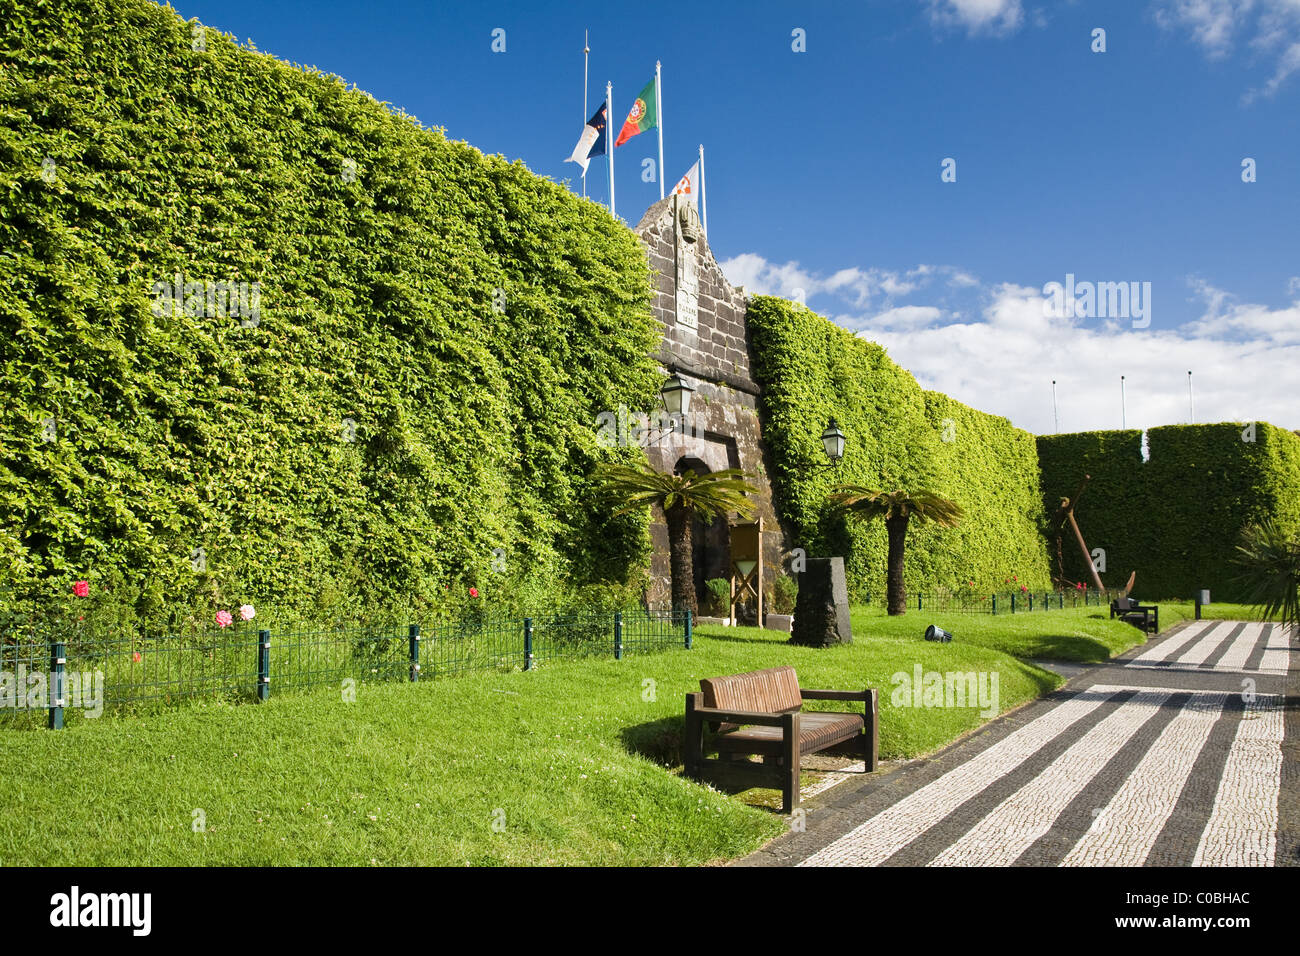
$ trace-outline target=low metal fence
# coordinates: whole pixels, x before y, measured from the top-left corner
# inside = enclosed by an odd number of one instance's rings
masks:
[[[233,626],[229,630],[143,639],[87,636],[75,629],[35,634],[31,626],[0,635],[0,726],[41,726],[60,729],[69,718],[82,719],[107,712],[144,714],[195,699],[229,702],[267,700],[270,695],[345,681],[420,681],[483,671],[529,671],[545,662],[601,657],[621,658],[692,645],[691,612],[638,608],[612,613],[585,612],[522,618],[490,618],[426,625],[268,631]]]
[[[909,592],[907,596],[907,610],[929,610],[937,613],[986,614],[995,615],[1033,612],[1095,606],[1104,609],[1123,592],[1117,590],[1075,589],[1048,591],[1015,590],[981,593],[962,591],[943,591]],[[881,592],[872,592],[864,595],[864,602],[871,607],[887,608],[887,596]]]

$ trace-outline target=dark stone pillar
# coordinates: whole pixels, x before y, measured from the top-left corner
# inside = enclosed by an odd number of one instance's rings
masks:
[[[852,642],[852,637],[846,579],[842,557],[807,559],[806,569],[798,575],[799,590],[795,610],[791,643],[809,646],[823,647]]]

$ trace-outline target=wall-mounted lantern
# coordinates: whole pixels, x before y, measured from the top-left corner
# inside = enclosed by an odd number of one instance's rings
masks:
[[[662,387],[661,391],[666,411],[673,416],[688,416],[691,394],[696,390],[689,385],[674,371]]]
[[[822,441],[825,452],[833,465],[837,465],[844,455],[846,438],[833,417],[832,417],[822,435]]]

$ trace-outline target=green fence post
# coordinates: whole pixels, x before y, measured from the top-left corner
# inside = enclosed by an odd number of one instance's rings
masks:
[[[1025,592],[1027,593],[1029,605],[1028,606],[1028,610],[1031,611],[1033,610],[1033,602],[1034,596],[1032,592]]]
[[[1014,592],[1012,592],[1011,597],[1011,613],[1014,614],[1016,609],[1016,596]]]
[[[64,729],[64,707],[66,648],[64,642],[57,640],[51,643],[51,686],[48,690],[50,704],[49,711],[48,727],[53,730]]]
[[[533,620],[530,618],[524,618],[524,670],[527,671],[532,669],[533,659]]]
[[[623,648],[623,616],[621,611],[615,612],[614,629],[614,654],[616,660],[621,660]]]
[[[420,671],[420,625],[412,624],[409,629],[410,682],[418,682]]]
[[[685,647],[688,651],[692,649],[692,616],[691,612],[688,608],[685,612]]]
[[[259,630],[258,635],[258,679],[257,696],[259,701],[266,701],[269,697],[269,662],[270,634],[269,630]]]
[[[1063,601],[1064,595],[1063,590],[1059,595],[1058,609],[1063,609],[1064,607]]]
[[[991,595],[991,601],[992,615],[996,617],[997,609],[997,598],[996,593]]]
[[[923,598],[921,594],[918,594],[917,599],[917,607],[918,611],[923,609]]]

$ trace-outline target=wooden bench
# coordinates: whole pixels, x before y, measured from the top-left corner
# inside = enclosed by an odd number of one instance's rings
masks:
[[[817,752],[861,757],[867,773],[876,770],[878,758],[878,691],[871,689],[856,691],[800,689],[794,667],[785,666],[754,672],[700,680],[702,693],[687,693],[684,750],[685,776],[701,781],[706,776],[720,783],[781,789],[783,800],[782,813],[792,813],[799,804],[799,767],[802,756]],[[863,701],[865,713],[802,712],[804,700]],[[710,749],[718,751],[718,759],[705,759],[705,725],[711,730]],[[748,760],[751,755],[762,756],[762,764]]]
[[[1141,605],[1135,600],[1125,597],[1112,601],[1109,614],[1112,619],[1119,615],[1123,620],[1137,627],[1145,632],[1158,633],[1158,606],[1152,605]]]

